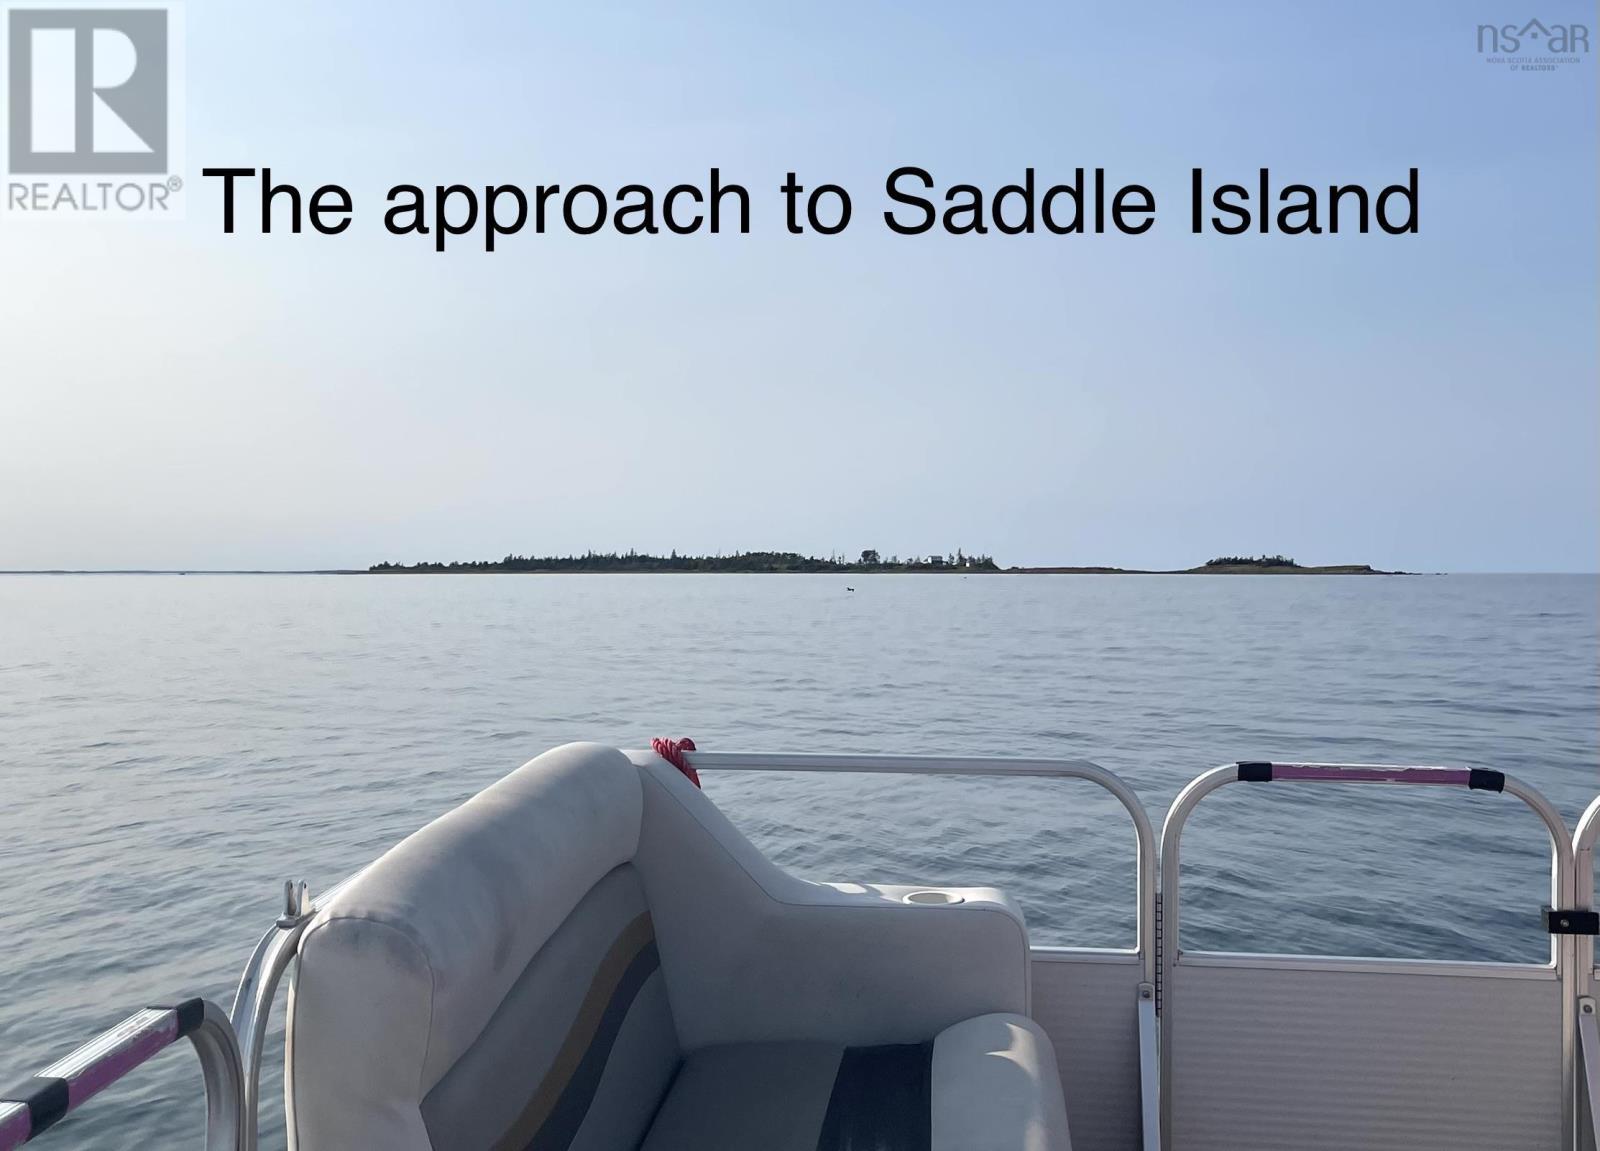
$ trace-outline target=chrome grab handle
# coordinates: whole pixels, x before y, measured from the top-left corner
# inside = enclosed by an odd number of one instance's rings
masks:
[[[1567,908],[1573,896],[1574,853],[1571,839],[1559,811],[1537,791],[1506,773],[1481,769],[1361,764],[1241,762],[1219,766],[1196,777],[1178,795],[1167,813],[1160,844],[1161,891],[1163,898],[1165,957],[1169,962],[1178,956],[1180,836],[1188,817],[1204,796],[1230,783],[1315,782],[1454,787],[1503,793],[1519,800],[1537,815],[1552,839],[1551,906]],[[1553,936],[1551,964],[1559,962],[1560,939]]]
[[[970,756],[956,757],[907,755],[709,752],[696,750],[683,756],[696,771],[758,771],[831,773],[903,774],[930,777],[961,777],[980,776],[1045,779],[1077,779],[1096,784],[1117,799],[1133,821],[1136,842],[1136,950],[1140,955],[1147,983],[1155,984],[1157,976],[1156,919],[1157,841],[1151,821],[1135,791],[1117,775],[1091,761]]]
[[[1157,909],[1157,842],[1149,817],[1133,788],[1112,772],[1088,760],[1022,759],[987,757],[944,757],[901,755],[853,755],[716,752],[684,751],[681,757],[696,771],[796,771],[801,772],[906,774],[933,777],[979,776],[1048,779],[1078,779],[1099,785],[1119,801],[1133,822],[1136,840],[1136,951],[1144,971],[1136,1005],[1140,1069],[1141,1149],[1156,1151],[1162,1146],[1158,1076],[1159,940]]]
[[[12,1151],[45,1132],[58,1121],[180,1039],[189,1038],[202,1064],[207,1102],[206,1151],[253,1151],[255,1141],[244,1125],[242,1065],[237,1041],[226,1014],[212,1002],[194,997],[171,1006],[145,1008],[13,1088],[0,1091],[0,1151]]]
[[[1160,963],[1162,983],[1171,988],[1174,970],[1181,961],[1179,895],[1181,833],[1189,816],[1205,795],[1232,783],[1258,784],[1278,782],[1437,786],[1502,793],[1528,806],[1544,825],[1551,843],[1551,908],[1573,908],[1579,885],[1576,875],[1574,842],[1560,813],[1540,792],[1509,774],[1483,769],[1377,764],[1242,761],[1213,768],[1190,781],[1173,801],[1163,826],[1159,851],[1163,924]],[[1576,1147],[1576,1066],[1578,1035],[1576,1011],[1571,1009],[1563,1020],[1561,1042],[1563,1149]],[[1580,990],[1576,965],[1578,946],[1574,935],[1552,934],[1549,969],[1560,983],[1565,1000],[1573,1005]],[[1162,1129],[1170,1144],[1173,1065],[1170,1018],[1165,1021],[1162,1039]]]

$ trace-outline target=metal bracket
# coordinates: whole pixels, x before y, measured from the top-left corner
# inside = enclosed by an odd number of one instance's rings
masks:
[[[1546,904],[1541,910],[1542,921],[1548,933],[1552,935],[1572,935],[1593,936],[1600,935],[1600,912],[1587,910],[1555,910]]]
[[[307,884],[303,879],[296,885],[292,880],[284,882],[284,911],[276,920],[276,925],[281,928],[293,927],[308,917],[312,912],[312,904]]]
[[[1141,983],[1138,988],[1137,1015],[1139,1038],[1139,1080],[1141,1103],[1141,1151],[1160,1151],[1160,1092],[1159,1027],[1155,1010],[1155,989],[1151,983]]]

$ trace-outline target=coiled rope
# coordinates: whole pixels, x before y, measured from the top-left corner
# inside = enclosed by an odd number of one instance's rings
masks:
[[[684,753],[697,750],[695,743],[691,738],[686,737],[676,740],[656,737],[650,741],[653,751],[681,771],[697,788],[702,786],[697,772],[689,763]]]

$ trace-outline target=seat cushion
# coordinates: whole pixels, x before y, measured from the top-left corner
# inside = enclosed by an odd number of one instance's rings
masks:
[[[1051,1040],[1033,1020],[1017,1015],[989,1014],[959,1023],[942,1032],[935,1043],[931,1067],[933,1151],[1070,1151],[1066,1108]]]
[[[928,1043],[850,1048],[826,1043],[761,1043],[708,1047],[686,1057],[640,1151],[1070,1151],[1065,1109],[1051,1043],[1034,1022],[1020,1015],[991,1014],[953,1025]]]
[[[458,1147],[494,1128],[486,1117],[495,1107],[520,1108],[525,1099],[509,1087],[539,1089],[608,947],[648,905],[637,875],[609,896],[602,891],[592,924],[584,915],[569,927],[581,902],[634,857],[643,809],[639,771],[617,751],[593,745],[571,745],[541,756],[391,849],[320,908],[300,939],[288,1010],[286,1065],[290,1145],[308,1150],[381,1148],[385,1151],[440,1151],[439,1132],[472,1119]],[[481,1042],[526,1061],[469,1090],[459,1072],[424,1116],[422,1103]],[[663,1085],[677,1061],[677,1038],[665,1023],[654,1028],[666,1052]],[[563,931],[568,941],[554,950],[572,961],[559,975],[541,958]],[[665,989],[640,991],[658,1021],[666,1006]],[[650,1099],[629,1134],[636,1137],[648,1123],[655,1100]],[[622,1036],[619,1058],[636,1051],[632,1036]],[[496,1060],[473,1056],[467,1066],[492,1065]]]

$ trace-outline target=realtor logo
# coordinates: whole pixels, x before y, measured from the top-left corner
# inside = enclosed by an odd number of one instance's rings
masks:
[[[3,207],[9,215],[79,214],[169,216],[180,214],[181,76],[180,10],[166,3],[110,3],[88,8],[10,3],[4,13],[5,116],[7,176]]]
[[[1590,51],[1589,28],[1586,24],[1554,22],[1547,24],[1536,18],[1524,22],[1499,25],[1481,24],[1477,26],[1477,51],[1489,64],[1505,66],[1514,71],[1556,71],[1560,66],[1581,63]]]

